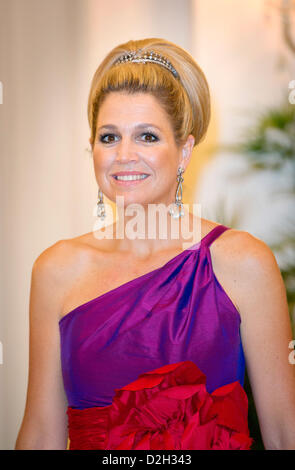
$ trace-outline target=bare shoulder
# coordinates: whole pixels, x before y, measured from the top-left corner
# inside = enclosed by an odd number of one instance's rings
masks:
[[[76,279],[90,268],[95,265],[96,269],[103,269],[106,262],[106,258],[105,254],[108,250],[103,240],[95,240],[92,233],[93,232],[67,239],[62,239],[45,249],[36,259],[33,266],[33,272],[38,272],[39,278],[44,280],[44,282],[49,282],[55,285],[62,293],[66,293]]]
[[[246,231],[232,229],[226,231],[220,239],[219,243],[222,248],[224,256],[233,267],[235,266],[239,273],[247,279],[249,275],[257,280],[262,276],[273,273],[277,273],[279,269],[274,253],[271,249],[265,242]]]
[[[76,252],[75,247],[75,243],[71,240],[60,240],[55,243],[47,248],[38,256],[34,262],[33,267],[33,272],[38,273],[39,276],[43,277],[50,277],[52,281],[60,281],[69,269],[71,265]]]
[[[72,284],[74,278],[78,276],[83,268],[87,265],[89,258],[89,247],[74,238],[72,239],[63,239],[58,241],[44,250],[35,260],[32,269],[32,286],[35,293],[46,302],[46,300],[51,303],[53,311],[58,313],[62,307],[64,298]]]
[[[83,237],[74,237],[76,238],[63,239],[58,241],[44,250],[37,258],[34,263],[34,267],[40,271],[49,274],[57,280],[64,279],[67,274],[75,267],[77,268],[79,264],[85,262],[90,251],[90,247],[83,241]]]
[[[210,248],[214,273],[235,305],[240,314],[244,303],[244,299],[248,298],[250,293],[255,298],[255,292],[260,288],[265,292],[267,288],[279,287],[282,291],[284,289],[278,265],[274,254],[270,248],[265,242],[246,231],[231,229],[222,233],[212,244]]]
[[[235,262],[243,263],[245,269],[248,265],[251,269],[252,263],[260,263],[264,264],[275,260],[275,256],[269,246],[262,240],[249,233],[250,232],[230,228],[217,238],[212,245],[212,251],[223,253],[225,258],[230,262],[237,263]]]

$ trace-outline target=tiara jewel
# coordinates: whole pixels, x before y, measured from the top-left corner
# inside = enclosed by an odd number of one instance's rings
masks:
[[[172,72],[175,78],[180,78],[178,73],[169,60],[163,56],[157,53],[152,50],[146,51],[142,54],[142,49],[135,51],[130,51],[129,53],[121,55],[114,63],[114,65],[121,64],[127,62],[131,62],[144,63],[148,62],[157,63],[163,66]]]

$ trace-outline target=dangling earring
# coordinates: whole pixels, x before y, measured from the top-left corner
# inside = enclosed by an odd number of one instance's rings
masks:
[[[103,221],[105,219],[106,215],[105,206],[103,200],[103,194],[101,190],[99,188],[98,193],[97,211],[97,217],[101,217],[99,218]]]
[[[184,180],[183,176],[182,178],[182,174],[185,170],[181,167],[178,168],[177,177],[178,185],[177,187],[175,201],[169,211],[170,215],[174,218],[176,219],[185,215],[184,213],[182,199],[182,183]]]

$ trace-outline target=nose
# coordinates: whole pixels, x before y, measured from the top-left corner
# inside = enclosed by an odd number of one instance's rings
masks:
[[[123,137],[117,146],[116,149],[117,150],[116,161],[124,162],[129,161],[138,161],[138,156],[136,152],[134,147],[134,143],[127,137]]]

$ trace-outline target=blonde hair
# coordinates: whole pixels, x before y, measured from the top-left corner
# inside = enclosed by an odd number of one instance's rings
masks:
[[[158,38],[148,38],[139,40],[131,40],[112,49],[98,67],[92,79],[88,102],[88,119],[91,132],[92,147],[95,143],[97,120],[99,109],[107,95],[111,92],[122,92],[131,94],[142,92],[151,94],[158,100],[167,114],[173,129],[175,141],[177,146],[184,144],[191,133],[195,139],[194,147],[204,138],[209,124],[211,111],[209,87],[203,71],[189,53],[175,44],[164,39]],[[115,61],[122,55],[142,48],[142,53],[151,50],[164,56],[170,61],[180,76],[180,80],[174,77],[171,71],[158,64],[148,62],[147,64],[129,62],[113,66]]]

